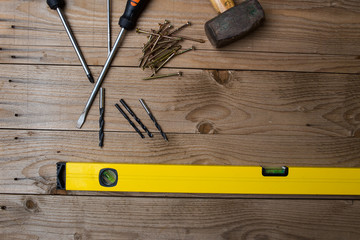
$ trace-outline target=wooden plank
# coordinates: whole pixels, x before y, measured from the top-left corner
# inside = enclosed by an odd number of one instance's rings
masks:
[[[233,165],[253,165],[321,166],[344,167],[360,167],[360,140],[356,138],[330,137],[280,136],[259,136],[255,135],[249,136],[230,135],[180,134],[169,134],[169,142],[164,141],[157,132],[153,139],[148,138],[142,139],[135,133],[105,132],[105,142],[103,150],[98,147],[98,132],[92,132],[21,130],[0,130],[0,193],[21,194],[44,194],[54,192],[56,181],[56,163],[61,161],[70,162],[98,162],[121,163],[184,164]],[[76,191],[74,194],[83,194]]]
[[[360,73],[360,60],[359,56],[345,55],[301,54],[279,53],[247,52],[204,50],[198,49],[175,58],[166,65],[166,67],[207,69],[242,70],[260,70],[283,71],[312,72],[343,73]],[[17,46],[3,45],[0,51],[0,63],[13,64],[42,64],[81,65],[72,47],[30,46]],[[142,56],[142,51],[138,48],[120,48],[111,66],[118,66],[137,67],[139,63],[138,59]],[[105,48],[82,47],[86,61],[90,65],[103,66],[107,57],[107,52]],[[190,48],[189,42],[183,45],[184,49]]]
[[[230,50],[273,52],[360,55],[359,43],[360,33],[360,5],[358,0],[340,1],[326,1],[320,0],[302,1],[292,0],[285,3],[280,0],[262,0],[261,3],[265,9],[267,21],[263,27],[246,38],[223,49]],[[17,45],[22,46],[32,45],[71,46],[56,13],[48,8],[43,1],[2,0],[0,28],[1,44]],[[185,0],[178,1],[162,0],[153,0],[140,19],[138,26],[147,29],[156,28],[158,22],[168,19],[178,26],[188,20],[194,23],[192,27],[184,31],[185,35],[206,39],[203,26],[206,21],[216,16],[216,14],[208,0],[195,1]],[[106,53],[106,4],[100,0],[90,1],[79,0],[68,2],[65,12],[81,47],[103,47]],[[112,26],[113,30],[112,39],[114,40],[119,31],[117,23],[119,17],[123,10],[125,2],[113,3]],[[139,47],[145,39],[130,31],[124,42],[124,47]],[[207,40],[206,44],[200,45],[199,48],[214,49]]]
[[[309,239],[330,240],[341,239],[354,240],[360,238],[360,232],[358,226],[360,222],[360,201],[326,200],[270,200],[248,199],[216,199],[154,198],[79,197],[16,195],[15,195],[0,195],[1,212],[0,219],[2,223],[0,229],[2,239],[168,239],[204,239],[208,240],[223,239]]]
[[[302,135],[359,136],[360,117],[359,119],[360,76],[345,74],[323,74],[284,72],[269,72],[184,70],[184,76],[150,81],[141,80],[145,75],[139,68],[119,68],[115,67],[110,69],[109,75],[102,86],[107,89],[106,100],[106,131],[131,131],[132,129],[113,105],[123,97],[138,115],[152,131],[157,130],[139,103],[138,98],[144,98],[165,131],[181,133],[253,134],[272,135]],[[0,98],[0,128],[53,129],[73,130],[93,87],[87,80],[81,67],[24,65],[1,65]],[[83,129],[88,130],[98,130],[98,102],[96,98]],[[99,74],[100,68],[92,68],[95,76]],[[165,69],[164,73],[178,71],[174,69]]]

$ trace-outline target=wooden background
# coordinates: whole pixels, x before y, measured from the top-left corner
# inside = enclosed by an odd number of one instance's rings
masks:
[[[102,86],[106,88],[105,146],[102,150],[98,146],[98,100],[97,98],[82,129],[75,129],[77,120],[93,87],[87,80],[56,12],[49,9],[44,0],[0,0],[0,239],[251,239],[258,240],[281,239],[360,239],[360,202],[358,196],[332,197],[215,195],[73,192],[56,191],[55,163],[59,161],[240,165],[264,165],[360,167],[360,2],[356,0],[260,0],[268,19],[262,28],[245,38],[220,50],[214,49],[207,40],[204,44],[184,42],[183,48],[195,45],[198,50],[176,57],[161,73],[183,72],[183,76],[149,81],[140,80],[148,74],[137,67],[142,45],[146,40],[145,36],[129,31]],[[68,0],[64,12],[95,78],[99,75],[107,56],[106,37],[106,0]],[[152,0],[137,25],[145,29],[156,28],[158,23],[168,19],[177,27],[190,20],[193,25],[183,31],[183,35],[206,39],[203,24],[217,15],[208,0]],[[152,131],[156,130],[137,100],[144,98],[170,139],[167,144],[157,132],[154,138],[141,140],[113,106],[120,98],[124,98],[137,114]],[[127,1],[113,1],[112,16],[112,39],[120,32],[117,23]]]

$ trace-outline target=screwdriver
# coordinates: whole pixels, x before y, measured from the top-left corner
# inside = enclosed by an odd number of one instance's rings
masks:
[[[111,50],[111,19],[110,21],[111,17],[110,15],[111,13],[111,0],[107,0],[107,33],[108,37],[107,35],[108,47],[108,55],[110,54]]]
[[[85,107],[78,120],[77,124],[77,128],[81,128],[85,121],[87,115],[103,81],[105,77],[109,67],[114,57],[119,46],[123,40],[127,30],[131,30],[135,28],[136,22],[141,13],[145,7],[149,0],[128,0],[126,4],[125,10],[123,14],[119,20],[119,24],[121,28],[120,32],[117,38],[101,72],[98,79],[88,100]]]
[[[62,13],[61,7],[62,8],[63,8],[65,4],[64,0],[47,0],[47,3],[52,10],[56,10],[57,11],[59,16],[71,42],[79,59],[86,74],[88,78],[91,83],[94,83],[94,79],[89,69],[80,49],[74,36],[73,35],[69,25],[68,24],[66,19]]]

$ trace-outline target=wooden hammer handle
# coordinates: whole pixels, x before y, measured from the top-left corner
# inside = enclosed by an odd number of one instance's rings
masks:
[[[235,6],[234,1],[232,0],[210,0],[213,6],[217,12],[221,13]]]

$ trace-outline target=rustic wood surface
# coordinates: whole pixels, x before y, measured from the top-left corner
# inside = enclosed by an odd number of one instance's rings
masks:
[[[0,197],[0,211],[2,218],[0,230],[3,234],[4,239],[145,239],[208,239],[212,240],[255,239],[287,239],[291,240],[306,239],[336,240],[341,239],[360,239],[360,232],[358,222],[360,211],[360,202],[356,200],[324,200],[242,199],[241,201],[234,199],[161,198],[150,198],[79,196],[48,196],[26,195],[6,195]]]
[[[56,161],[229,165],[270,165],[360,167],[360,2],[356,0],[260,0],[266,15],[265,25],[243,39],[222,49],[213,49],[208,40],[203,44],[187,41],[182,44],[184,49],[194,45],[196,50],[175,58],[160,73],[182,72],[183,76],[147,81],[141,80],[150,74],[137,67],[142,45],[146,40],[146,36],[132,31],[128,33],[103,84],[106,89],[105,144],[103,149],[98,148],[98,100],[97,98],[82,129],[77,129],[75,125],[93,87],[87,79],[56,12],[49,9],[44,0],[0,0],[0,239],[255,239],[360,239],[360,208],[358,196],[280,196],[185,194],[68,192],[56,190]],[[64,12],[95,78],[99,75],[107,56],[106,3],[102,0],[67,0]],[[182,31],[182,35],[207,40],[203,29],[204,23],[217,15],[209,0],[152,0],[138,21],[138,27],[148,30],[168,18],[176,27],[190,20],[193,25]],[[141,139],[112,105],[123,97],[155,135],[153,139]],[[168,136],[168,143],[163,140],[138,102],[138,98],[144,98]],[[127,1],[113,1],[112,16],[112,41],[119,32],[118,19]]]

